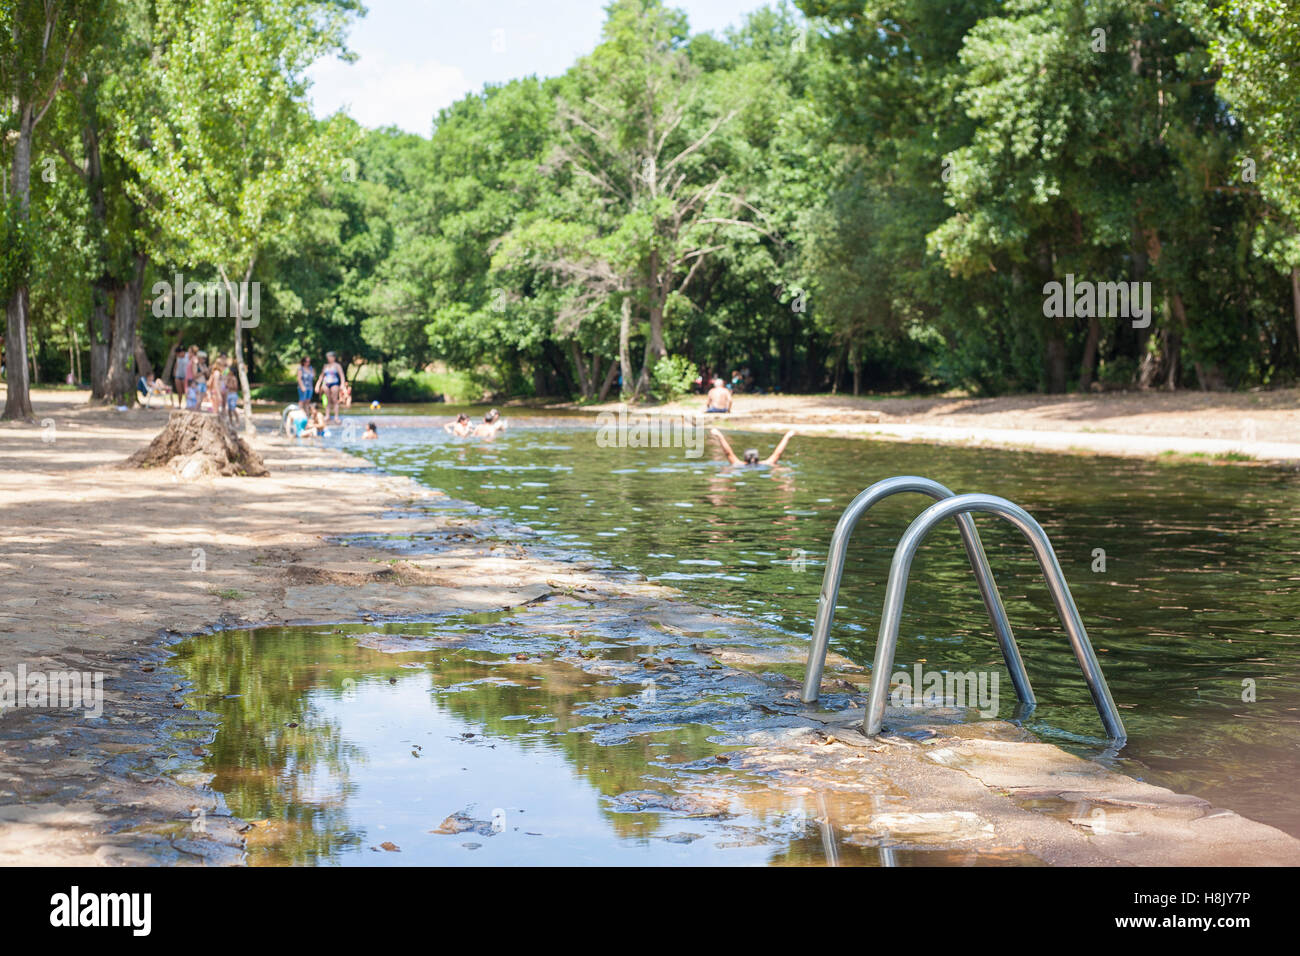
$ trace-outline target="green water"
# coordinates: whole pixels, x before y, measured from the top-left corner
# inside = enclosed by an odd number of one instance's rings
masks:
[[[527,526],[545,546],[588,554],[682,589],[696,601],[799,636],[810,632],[827,544],[836,519],[853,495],[876,480],[898,474],[926,475],[960,492],[977,491],[1006,496],[1035,514],[1051,538],[1130,734],[1119,765],[1129,772],[1300,834],[1300,803],[1293,788],[1300,761],[1300,595],[1300,477],[1290,471],[798,437],[777,469],[731,470],[710,456],[691,460],[682,448],[601,448],[596,429],[567,419],[513,416],[512,428],[493,442],[451,438],[423,417],[379,417],[380,441],[347,446],[376,464]],[[1026,726],[1083,754],[1102,751],[1101,728],[1032,557],[1016,531],[987,517],[978,523],[1040,704]],[[944,528],[930,536],[914,564],[896,662],[899,668],[1001,669],[1000,660],[955,530]],[[841,593],[833,647],[859,662],[870,662],[890,556],[902,528],[929,500],[900,496],[880,504],[857,528]],[[736,435],[736,451],[753,444],[766,456],[777,435]],[[1002,716],[1011,716],[1014,700],[1003,672]]]

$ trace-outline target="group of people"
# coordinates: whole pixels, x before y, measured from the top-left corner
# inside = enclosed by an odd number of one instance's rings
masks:
[[[500,416],[499,410],[492,408],[485,414],[483,422],[474,425],[467,414],[461,413],[453,420],[443,424],[444,431],[459,437],[468,437],[491,438],[508,427],[508,421]]]
[[[299,438],[314,438],[328,435],[329,422],[317,403],[309,402],[305,408],[300,404],[292,404],[286,407],[283,413],[283,428],[286,435]],[[372,420],[367,425],[361,437],[365,440],[373,440],[379,438],[376,424]]]
[[[219,355],[209,364],[207,352],[192,346],[176,346],[172,367],[172,388],[155,378],[151,383],[142,376],[137,384],[138,390],[149,400],[154,395],[172,395],[177,406],[196,411],[210,411],[232,424],[236,422],[238,415],[239,383],[235,365],[227,355]]]

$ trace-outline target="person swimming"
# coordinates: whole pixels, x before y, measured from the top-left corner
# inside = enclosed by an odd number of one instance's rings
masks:
[[[474,434],[478,437],[489,438],[495,436],[498,432],[503,431],[508,427],[507,421],[501,418],[499,411],[494,408],[484,415],[484,421],[475,427]]]
[[[796,433],[794,429],[788,430],[779,442],[771,454],[765,459],[760,460],[758,450],[753,448],[744,450],[743,459],[737,456],[720,430],[716,428],[710,428],[710,435],[718,441],[731,466],[742,465],[747,466],[764,465],[773,466],[779,461],[791,439]]]
[[[377,427],[373,421],[367,424],[365,431],[362,437],[365,440],[373,440],[378,438]]]
[[[460,413],[455,420],[444,423],[443,427],[448,433],[457,435],[459,437],[468,437],[474,430],[468,415],[464,413]]]

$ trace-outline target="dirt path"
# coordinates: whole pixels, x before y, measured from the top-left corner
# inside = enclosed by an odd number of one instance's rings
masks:
[[[621,620],[683,636],[732,627],[736,644],[715,654],[723,670],[704,659],[684,681],[733,676],[780,718],[772,731],[738,737],[740,766],[766,776],[769,788],[749,796],[759,803],[773,795],[825,790],[854,839],[971,847],[1059,864],[1300,863],[1300,842],[1271,828],[1083,762],[998,721],[969,724],[920,715],[889,714],[891,725],[914,733],[867,740],[854,731],[863,670],[832,656],[823,688],[840,697],[827,711],[800,708],[795,678],[804,649],[683,601],[673,590],[597,573],[581,563],[540,559],[507,530],[462,512],[425,509],[440,497],[408,480],[375,473],[351,456],[263,434],[254,441],[271,477],[181,480],[166,470],[123,470],[119,464],[163,427],[166,411],[88,409],[84,393],[36,393],[37,425],[0,424],[0,679],[4,673],[72,671],[103,675],[103,717],[49,707],[15,707],[0,713],[0,864],[240,863],[249,823],[232,818],[203,771],[204,745],[216,731],[212,715],[186,707],[183,686],[167,665],[169,640],[223,626],[394,618],[526,606],[555,595],[581,594],[593,628]],[[365,546],[363,535],[420,533],[427,544],[397,560],[392,551]],[[908,810],[881,812],[872,788],[882,776],[900,790]],[[1069,814],[1077,806],[1109,808],[1105,833]],[[1064,810],[1057,817],[1028,809],[1024,801],[1056,800]],[[575,667],[615,666],[583,658]]]
[[[855,398],[851,396],[737,395],[732,414],[700,416],[723,427],[768,431],[796,427],[808,434],[834,434],[940,443],[971,444],[1143,457],[1165,454],[1300,462],[1300,388],[1243,393],[1145,392],[1053,396],[1035,395],[992,398]],[[702,413],[703,397],[694,397],[652,410],[662,414]],[[617,410],[617,404],[585,407],[589,411]]]

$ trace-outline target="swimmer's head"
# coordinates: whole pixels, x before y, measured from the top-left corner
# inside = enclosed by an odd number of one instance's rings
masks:
[[[456,420],[458,424],[467,424],[470,420],[469,416],[465,413],[459,413]]]
[[[752,448],[746,450],[743,454],[744,463],[747,465],[756,465],[760,462],[758,450]]]
[[[494,423],[501,416],[497,409],[493,408],[485,415],[484,419],[485,423],[490,424]]]

